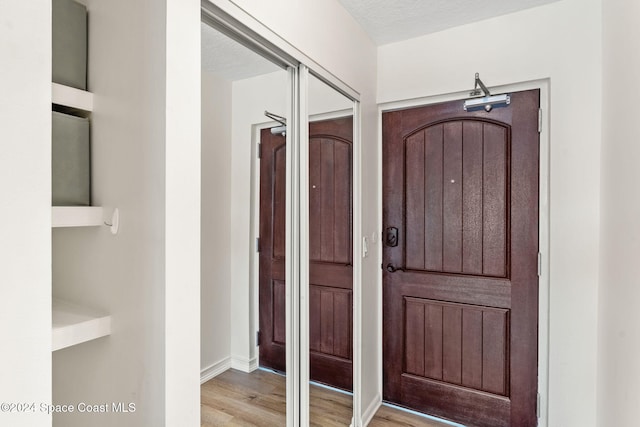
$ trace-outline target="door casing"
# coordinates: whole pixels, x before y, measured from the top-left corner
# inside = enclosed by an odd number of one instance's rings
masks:
[[[550,234],[549,220],[550,216],[549,196],[550,186],[549,171],[550,161],[549,116],[549,79],[539,80],[505,85],[490,88],[494,94],[540,89],[541,124],[540,128],[539,203],[539,293],[538,326],[538,371],[539,411],[538,427],[547,427],[548,423],[549,353],[549,319],[550,289],[549,260]],[[377,184],[378,204],[378,230],[382,230],[382,197],[383,193],[382,170],[382,112],[415,107],[468,98],[468,91],[464,91],[378,104],[378,138],[377,142],[378,162],[378,180]],[[377,352],[378,369],[381,374],[383,367],[382,350],[383,346],[382,335],[382,285],[382,270],[377,274],[378,326],[378,339]],[[382,265],[382,245],[379,245],[377,254],[378,260],[377,265]],[[381,403],[383,386],[381,376],[378,388],[378,394]],[[363,417],[367,422],[372,418],[377,407]]]

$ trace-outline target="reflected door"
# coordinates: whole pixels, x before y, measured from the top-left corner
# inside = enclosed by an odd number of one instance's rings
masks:
[[[309,150],[309,176],[310,228],[309,232],[310,266],[309,312],[310,372],[311,380],[348,390],[352,389],[352,177],[352,119],[348,117],[310,123]],[[285,284],[284,280],[285,184],[285,138],[279,135],[272,135],[268,128],[261,132],[260,225],[261,241],[260,264],[260,365],[286,372],[285,359]]]
[[[463,111],[462,100],[383,114],[383,208],[385,235],[383,286],[384,399],[405,406],[471,426],[536,426],[538,273],[537,268],[538,240],[538,91],[512,93],[510,107],[470,113]]]

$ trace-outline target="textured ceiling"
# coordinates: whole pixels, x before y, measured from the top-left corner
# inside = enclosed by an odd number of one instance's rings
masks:
[[[400,41],[497,16],[553,2],[559,0],[338,0],[360,24],[375,43],[379,45]]]
[[[202,69],[208,71],[215,73],[219,76],[231,81],[244,79],[276,71],[282,69],[269,61],[214,29],[205,23],[201,23],[202,48]]]

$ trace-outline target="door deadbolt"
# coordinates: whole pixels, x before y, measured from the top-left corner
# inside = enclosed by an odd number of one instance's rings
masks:
[[[385,242],[386,246],[391,247],[396,247],[398,244],[398,229],[395,227],[387,227],[385,235]]]

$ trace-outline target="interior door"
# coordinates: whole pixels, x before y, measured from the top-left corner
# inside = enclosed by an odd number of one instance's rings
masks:
[[[259,281],[259,323],[260,327],[259,352],[259,365],[280,371],[286,372],[286,362],[285,257],[286,180],[286,138],[281,134],[272,134],[270,129],[262,129],[260,141],[260,228]]]
[[[511,93],[511,105],[490,111],[465,112],[460,101],[383,113],[383,211],[384,235],[383,310],[384,400],[471,426],[536,426],[538,275],[538,224],[539,140],[538,128],[539,90]]]
[[[310,229],[309,233],[310,267],[309,311],[310,374],[311,380],[346,389],[352,389],[352,172],[352,117],[311,122],[309,128]],[[285,168],[285,137],[271,134],[269,128],[261,132],[262,153],[261,160],[260,231],[261,237],[259,298],[260,302],[260,365],[285,372],[285,284],[284,280]]]

